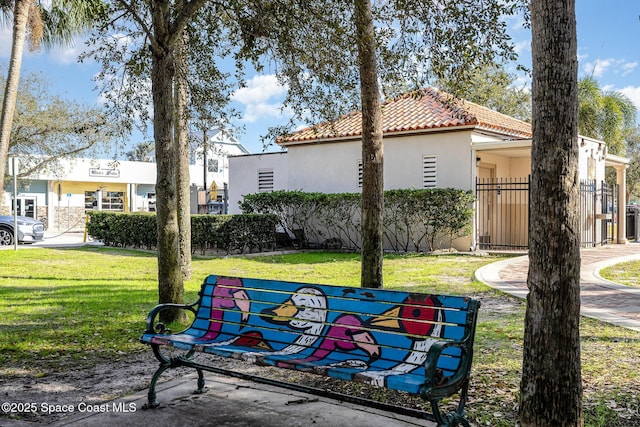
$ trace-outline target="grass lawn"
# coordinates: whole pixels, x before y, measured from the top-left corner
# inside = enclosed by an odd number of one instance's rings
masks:
[[[147,313],[157,301],[157,260],[153,254],[110,248],[87,247],[72,249],[28,249],[17,251],[0,251],[0,381],[18,381],[25,377],[36,378],[67,369],[76,370],[148,349],[138,343]],[[488,288],[473,279],[473,271],[498,258],[406,255],[385,257],[385,288],[473,296],[482,301],[476,341],[472,383],[467,411],[475,425],[515,426],[521,370],[524,302]],[[582,318],[582,355],[586,426],[640,426],[640,333]],[[195,301],[200,283],[210,273],[319,283],[359,286],[360,262],[357,254],[315,252],[292,255],[193,260],[193,279],[185,284],[185,302]]]
[[[635,287],[640,287],[640,261],[631,261],[629,262],[621,263],[601,270],[600,273],[602,277],[620,284]]]

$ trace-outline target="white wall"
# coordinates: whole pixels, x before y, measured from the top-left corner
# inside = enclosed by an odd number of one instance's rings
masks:
[[[229,184],[230,190],[229,213],[240,213],[238,203],[244,194],[258,193],[257,172],[261,169],[274,169],[274,190],[285,189],[327,193],[360,192],[358,185],[358,164],[362,157],[360,140],[338,142],[307,144],[290,146],[287,153],[237,156],[229,158]],[[386,189],[423,189],[423,155],[437,156],[437,187],[443,188],[447,187],[468,190],[473,190],[472,174],[475,161],[472,157],[471,142],[471,131],[466,131],[432,133],[384,139],[384,177]],[[456,241],[456,248],[468,251],[470,242],[467,238]]]
[[[448,187],[462,189],[471,189],[471,168],[470,131],[457,131],[425,134],[384,139],[384,177],[385,189],[423,189],[423,155],[437,156],[437,187]],[[358,165],[362,158],[360,139],[349,141],[298,145],[289,147],[289,189],[294,190],[314,191],[327,193],[360,192],[358,185]]]
[[[290,190],[301,190],[311,192],[336,193],[351,192],[358,192],[358,163],[361,158],[361,144],[359,140],[345,142],[297,145],[289,148],[288,160],[289,164],[288,177]]]
[[[291,189],[288,185],[288,165],[286,152],[277,152],[229,157],[229,213],[234,214],[241,213],[238,203],[242,200],[244,194],[258,193],[258,169],[273,169],[274,173],[274,190],[282,190]]]
[[[437,181],[435,185],[439,188],[452,188],[468,190],[472,189],[472,165],[470,145],[471,141],[471,131],[458,131],[456,132],[444,132],[385,139],[384,152],[384,171],[385,189],[423,189],[423,155],[436,156]]]
[[[94,182],[133,183],[144,184],[155,184],[156,180],[156,164],[145,162],[118,161],[115,163],[110,160],[76,159],[72,159],[65,162],[61,170],[57,170],[53,172],[41,172],[34,174],[33,178],[54,181],[60,180],[69,181]]]
[[[232,156],[248,154],[248,150],[239,143],[222,143],[211,140],[210,143],[212,148],[208,150],[207,157],[207,162],[213,159],[218,161],[218,172],[206,172],[206,184],[208,188],[214,180],[217,184],[221,189],[225,184],[229,182],[229,165],[228,158]],[[202,187],[203,185],[205,165],[201,146],[196,151],[194,164],[189,166],[190,174],[190,183],[197,186]]]

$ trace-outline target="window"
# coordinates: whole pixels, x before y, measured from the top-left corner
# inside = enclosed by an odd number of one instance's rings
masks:
[[[423,158],[423,188],[437,188],[437,157],[434,155],[424,155]]]
[[[357,182],[358,188],[362,188],[363,182],[363,164],[362,160],[359,160],[358,163],[358,173]]]
[[[262,170],[258,170],[258,191],[263,192],[274,191],[274,174],[273,169],[264,169]]]
[[[102,210],[107,211],[124,211],[124,206],[123,202],[124,200],[124,192],[116,192],[102,191]]]
[[[124,211],[124,192],[116,192],[103,190],[98,192],[90,191],[85,191],[84,195],[85,205],[85,211],[92,210],[115,211],[120,212]],[[101,199],[96,198],[100,194]]]
[[[207,168],[208,172],[213,173],[218,173],[219,171],[219,160],[217,159],[208,159],[207,164]]]

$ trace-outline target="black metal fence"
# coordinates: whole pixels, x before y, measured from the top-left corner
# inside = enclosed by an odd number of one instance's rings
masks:
[[[637,205],[627,205],[626,208],[626,239],[634,241],[640,241],[640,207]]]
[[[529,202],[529,177],[523,178],[476,178],[476,248],[483,250],[526,250],[528,246]],[[612,242],[615,231],[615,217],[614,212],[616,204],[614,187],[604,182],[599,183],[591,180],[583,180],[580,184],[580,211],[581,245],[587,248]]]
[[[493,178],[483,179],[477,178],[476,183],[477,208],[476,212],[477,248],[484,250],[518,250],[527,249],[528,245],[529,199],[529,178]]]
[[[595,180],[583,180],[580,184],[580,207],[581,243],[582,247],[593,247],[610,243],[613,239],[615,228],[615,214],[616,204],[614,186],[609,185],[605,182],[601,182],[599,186]]]

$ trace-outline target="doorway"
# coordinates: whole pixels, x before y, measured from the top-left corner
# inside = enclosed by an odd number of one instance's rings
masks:
[[[17,197],[17,212],[18,216],[23,216],[32,218],[36,219],[36,199],[32,197]]]

